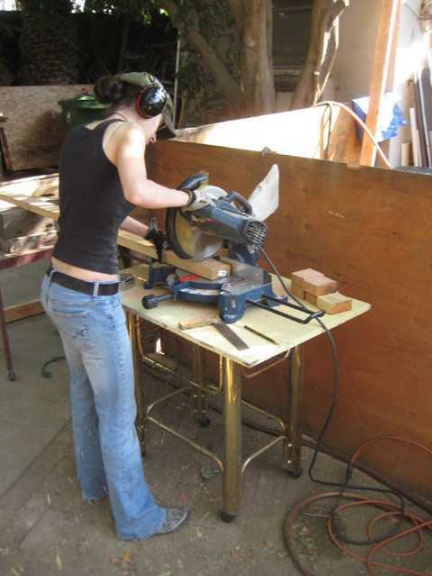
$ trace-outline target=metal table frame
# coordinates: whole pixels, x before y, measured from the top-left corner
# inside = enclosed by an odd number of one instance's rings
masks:
[[[278,443],[282,443],[284,467],[290,475],[296,478],[301,476],[301,447],[302,431],[301,409],[303,377],[303,346],[298,345],[284,355],[282,360],[289,359],[289,405],[286,423],[270,413],[242,400],[242,385],[243,367],[233,360],[219,355],[219,382],[217,386],[206,384],[204,378],[203,347],[193,343],[193,378],[187,378],[187,385],[175,390],[144,408],[140,392],[137,386],[138,428],[143,449],[145,451],[146,427],[152,423],[178,438],[215,461],[221,473],[222,481],[222,503],[221,518],[228,522],[234,520],[240,508],[244,473],[247,466],[257,457]],[[196,406],[201,418],[206,419],[206,402],[209,394],[223,394],[223,413],[225,436],[223,459],[212,452],[164,423],[152,414],[155,408],[179,394],[186,393],[192,389],[196,390]],[[242,456],[242,404],[273,420],[279,428],[279,434],[244,460]],[[170,374],[174,374],[173,370],[143,352],[140,348],[140,319],[133,312],[127,311],[128,327],[133,348],[136,383],[142,382],[142,362],[153,368],[157,368]],[[257,375],[276,364],[271,364],[251,375]]]

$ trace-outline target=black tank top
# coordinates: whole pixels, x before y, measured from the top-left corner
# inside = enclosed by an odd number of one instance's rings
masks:
[[[54,249],[53,256],[66,263],[89,270],[109,274],[118,273],[117,254],[117,236],[120,225],[135,207],[125,199],[116,166],[112,164],[105,154],[102,145],[103,136],[107,127],[118,119],[101,122],[93,131],[82,125],[71,130],[66,137],[60,153],[59,173],[60,177],[59,196],[60,203],[59,232],[58,239]]]

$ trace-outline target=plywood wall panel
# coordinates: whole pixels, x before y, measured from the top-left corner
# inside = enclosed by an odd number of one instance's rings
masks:
[[[8,169],[14,171],[57,166],[59,152],[64,133],[61,114],[62,110],[57,101],[69,99],[78,95],[82,89],[90,89],[90,86],[78,85],[51,86],[0,86],[0,111],[7,118],[3,126],[9,152]]]
[[[372,312],[335,330],[341,360],[341,397],[336,416],[326,439],[328,445],[348,456],[363,442],[378,434],[399,434],[413,440],[432,445],[432,386],[429,379],[432,369],[432,252],[432,180],[428,176],[372,168],[352,169],[343,164],[271,154],[263,156],[255,152],[171,141],[158,143],[147,157],[151,179],[173,186],[190,174],[205,168],[214,184],[248,195],[274,162],[278,163],[281,174],[281,206],[269,221],[270,232],[266,248],[284,275],[299,268],[313,267],[340,281],[341,292],[372,303]],[[412,449],[390,443],[372,448],[365,456],[365,463],[375,467],[381,475],[432,504],[432,460]],[[306,382],[304,408],[307,432],[315,435],[322,424],[331,395],[332,371],[330,348],[324,336],[307,345]],[[287,408],[280,400],[285,395],[275,391],[286,385],[285,369],[280,367],[269,377],[259,378],[248,383],[248,397],[282,414]]]

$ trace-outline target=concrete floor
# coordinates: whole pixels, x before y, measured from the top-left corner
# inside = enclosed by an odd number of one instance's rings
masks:
[[[177,533],[140,542],[122,542],[115,536],[108,501],[92,504],[84,503],[75,479],[68,400],[66,364],[62,361],[51,365],[52,379],[41,377],[42,363],[62,354],[60,340],[46,317],[41,316],[11,324],[9,329],[18,381],[7,382],[3,356],[0,360],[0,572],[3,576],[117,576],[123,574],[141,576],[275,576],[297,574],[284,546],[282,532],[284,518],[294,504],[321,489],[309,481],[306,474],[298,480],[290,479],[280,467],[280,453],[277,448],[263,455],[251,465],[246,474],[241,514],[233,524],[226,524],[219,520],[220,480],[206,458],[162,431],[152,428],[145,464],[146,475],[159,502],[168,505],[186,505],[193,510],[188,524]],[[318,576],[359,576],[367,573],[363,565],[344,556],[329,542],[325,530],[327,504],[318,504],[294,526],[298,548],[309,569]],[[212,449],[219,450],[222,444],[221,417],[212,411],[212,425],[202,430],[189,418],[187,398],[162,409],[163,418]],[[37,297],[39,279],[47,263],[39,263],[16,270],[1,273],[1,284],[5,301],[9,305]],[[322,477],[342,480],[344,467],[332,458],[321,456],[316,473]],[[432,566],[432,537],[426,543],[426,553],[405,566],[425,571]],[[249,453],[266,439],[262,434],[249,428],[244,428],[244,453]],[[166,392],[166,385],[148,377],[145,383],[146,398],[158,397]],[[360,530],[367,513],[362,513],[345,528]],[[370,486],[373,481],[359,473],[356,480]],[[305,448],[303,456],[305,470],[312,454]]]

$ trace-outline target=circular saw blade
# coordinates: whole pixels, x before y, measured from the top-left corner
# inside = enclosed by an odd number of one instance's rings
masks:
[[[178,208],[171,208],[167,210],[166,227],[167,241],[178,257],[185,259],[191,259],[197,261],[201,261],[212,257],[219,251],[223,244],[223,240],[215,236],[210,235],[202,231],[197,224],[193,222],[193,212],[185,214]],[[219,187],[207,185],[205,188],[208,195],[216,200],[227,195],[225,191]]]

